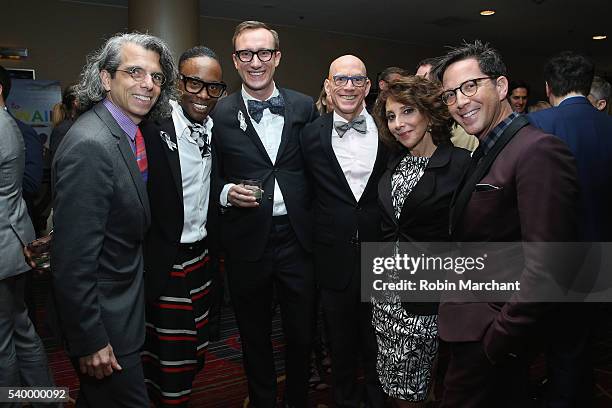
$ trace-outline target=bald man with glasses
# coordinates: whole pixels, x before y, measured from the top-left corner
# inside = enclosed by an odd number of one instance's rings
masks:
[[[334,111],[319,118],[304,129],[301,140],[307,171],[314,187],[314,233],[313,248],[317,281],[320,288],[320,298],[330,336],[334,402],[336,407],[384,407],[384,396],[376,370],[377,347],[372,324],[371,303],[361,302],[360,253],[361,243],[381,241],[381,215],[378,204],[378,182],[385,168],[387,152],[383,144],[379,142],[377,125],[362,104],[371,86],[364,63],[354,55],[343,55],[332,62],[324,86],[333,103]],[[357,379],[360,365],[365,373],[365,386],[359,385]]]

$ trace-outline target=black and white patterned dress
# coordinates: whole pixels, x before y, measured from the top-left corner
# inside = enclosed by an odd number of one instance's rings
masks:
[[[422,401],[427,397],[431,381],[432,369],[437,353],[438,346],[437,331],[437,315],[414,315],[404,309],[397,294],[390,292],[385,294],[384,301],[373,299],[373,325],[375,329],[378,347],[377,367],[378,375],[384,391],[392,397],[410,401]],[[391,193],[395,216],[399,219],[404,202],[422,176],[429,161],[429,157],[417,157],[407,154],[400,162],[394,171],[391,180]],[[397,253],[398,246],[394,248]]]

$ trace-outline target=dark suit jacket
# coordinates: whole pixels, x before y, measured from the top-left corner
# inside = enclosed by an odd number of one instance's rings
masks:
[[[34,220],[34,201],[42,185],[43,171],[43,141],[40,135],[29,125],[18,119],[14,118],[22,134],[25,145],[25,166],[22,184],[23,186],[23,197],[28,208],[28,212],[32,220]]]
[[[449,210],[452,197],[470,160],[470,152],[464,149],[453,147],[450,143],[438,146],[428,163],[423,175],[406,199],[402,208],[399,221],[395,216],[391,193],[391,180],[394,170],[402,159],[408,152],[404,149],[395,153],[389,160],[385,171],[378,185],[379,202],[382,209],[382,241],[393,242],[442,242],[450,240],[449,227]],[[410,313],[421,314],[435,314],[437,309],[437,303],[403,303],[404,308]]]
[[[331,141],[333,114],[329,112],[304,128],[301,138],[301,144],[308,175],[312,180],[314,195],[313,207],[314,223],[313,249],[317,282],[323,288],[341,290],[348,286],[352,278],[359,278],[358,267],[360,262],[359,251],[360,242],[377,242],[380,237],[380,210],[377,204],[377,184],[384,168],[387,156],[386,148],[379,141],[375,164],[360,201],[356,201],[334,152]]]
[[[51,254],[53,282],[61,324],[70,356],[79,357],[93,353],[110,343],[121,364],[121,357],[138,351],[144,342],[144,298],[142,245],[150,222],[150,211],[146,188],[127,136],[103,104],[99,103],[80,117],[70,129],[58,149],[52,167],[52,177],[54,184],[54,237]]]
[[[53,129],[50,135],[49,140],[49,147],[51,158],[52,160],[63,138],[74,122],[74,120],[66,118],[56,125]]]
[[[184,210],[181,169],[178,149],[170,150],[166,142],[159,136],[161,131],[165,132],[178,147],[177,138],[172,118],[157,121],[146,121],[140,127],[145,139],[148,163],[148,175],[147,188],[149,196],[152,217],[151,224],[145,243],[145,284],[147,300],[152,301],[158,297],[164,287],[177,254],[184,223]],[[210,196],[206,227],[209,252],[213,252],[215,248],[215,221],[218,209],[214,199],[220,193],[211,191]],[[214,153],[210,179],[214,180]]]
[[[212,116],[214,120],[213,139],[217,152],[219,176],[217,180],[220,191],[224,184],[242,179],[258,179],[263,181],[264,195],[258,208],[226,208],[220,218],[221,242],[228,255],[237,259],[254,261],[260,258],[267,243],[272,221],[274,179],[277,180],[282,193],[291,225],[301,245],[307,250],[311,250],[311,193],[304,174],[304,165],[299,145],[299,135],[304,125],[315,119],[317,114],[312,98],[288,89],[278,88],[285,102],[284,126],[276,163],[272,163],[263,145],[250,120],[240,91],[220,100],[217,104]],[[240,127],[238,116],[240,110],[248,127],[243,131]],[[214,201],[219,200],[218,194]]]
[[[612,117],[594,108],[586,98],[580,97],[574,97],[565,100],[556,107],[529,114],[528,117],[532,124],[546,132],[557,136],[566,143],[576,158],[576,163],[580,185],[579,227],[582,241],[607,242],[612,241],[612,136]]]
[[[476,185],[465,183],[458,194],[467,193],[471,196],[464,210],[458,213],[452,208],[454,213],[453,238],[459,242],[572,242],[576,240],[576,214],[578,191],[574,158],[565,144],[557,138],[528,125],[519,130],[500,153],[479,183],[493,185],[500,188],[486,191],[477,191]],[[536,330],[547,318],[552,306],[548,303],[526,303],[521,301],[524,292],[531,287],[550,285],[554,275],[564,273],[550,256],[529,251],[510,253],[502,249],[496,253],[488,253],[487,267],[496,273],[495,279],[502,281],[508,276],[520,275],[521,291],[515,293],[506,303],[441,303],[439,310],[439,335],[443,340],[455,342],[472,341],[482,341],[485,352],[491,361],[502,360],[511,353],[520,355]],[[481,244],[472,249],[482,254]],[[466,271],[464,278],[471,277]]]

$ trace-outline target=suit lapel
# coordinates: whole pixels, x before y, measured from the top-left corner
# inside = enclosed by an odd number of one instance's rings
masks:
[[[247,126],[244,132],[248,138],[252,141],[259,150],[265,159],[272,165],[270,158],[263,144],[252,123],[243,99],[241,92],[235,92],[234,94],[237,99],[236,102],[236,120],[240,123],[238,116],[240,115],[239,112],[241,112],[245,122]],[[239,125],[237,129],[240,129]]]
[[[333,115],[332,113],[327,113],[325,119],[321,125],[320,132],[321,145],[328,156],[333,169],[339,179],[340,183],[344,186],[345,190],[352,199],[353,202],[356,202],[355,198],[335,154],[331,143]]]
[[[145,210],[147,221],[148,223],[150,218],[148,197],[146,190],[146,186],[139,168],[133,151],[124,133],[123,137],[119,137],[118,146],[134,183],[140,200]]]
[[[482,158],[475,167],[473,165],[469,166],[464,175],[462,183],[455,193],[451,202],[449,232],[452,234],[470,200],[476,184],[485,177],[491,167],[499,154],[510,141],[518,131],[530,123],[524,115],[520,115],[512,121],[512,123],[507,127],[491,149]],[[469,173],[473,168],[473,173]]]
[[[427,165],[423,175],[414,187],[412,191],[404,203],[400,216],[400,222],[404,221],[404,219],[414,213],[414,209],[418,207],[422,202],[432,195],[436,186],[436,169],[446,166],[449,163],[452,151],[452,146],[443,143],[442,145],[438,146]]]
[[[145,211],[147,225],[150,221],[150,210],[146,186],[139,169],[136,160],[135,155],[128,141],[127,136],[110,113],[101,102],[93,107],[95,111],[101,119],[107,126],[111,133],[117,140],[117,144],[134,184],[141,203]]]
[[[384,152],[385,152],[385,148],[379,139],[377,146],[377,153],[375,161],[367,183],[365,188],[360,198],[367,197],[371,189],[377,189],[379,171],[383,169],[385,164],[384,162],[387,156]]]
[[[386,170],[381,178],[379,193],[379,199],[385,212],[386,212],[389,218],[393,220],[394,224],[398,225],[398,221],[396,218],[394,209],[392,201],[391,185],[391,181],[394,169],[396,168],[398,164],[404,156],[406,152],[402,151],[402,153],[395,155],[388,161],[387,166],[387,172]]]
[[[281,142],[278,150],[277,157],[278,162],[278,158],[282,157],[282,154],[288,142],[290,136],[290,132],[292,128],[293,108],[292,104],[287,95],[284,89],[279,88],[279,91],[283,98],[285,105],[284,122],[283,129],[281,137]]]
[[[160,125],[161,131],[164,131],[169,137],[171,142],[173,142],[178,148],[171,150],[166,143],[162,143],[163,149],[167,158],[170,172],[174,181],[177,192],[182,206],[183,204],[182,180],[177,137],[173,121],[171,118],[161,122]]]

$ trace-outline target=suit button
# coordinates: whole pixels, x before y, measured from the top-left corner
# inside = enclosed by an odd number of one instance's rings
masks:
[[[361,207],[360,206],[356,206],[355,209],[356,211],[360,211],[361,209]]]
[[[278,168],[274,168],[273,171],[275,173],[276,173],[280,170]]]
[[[272,194],[269,194],[267,197],[268,200],[272,200],[273,198]]]

